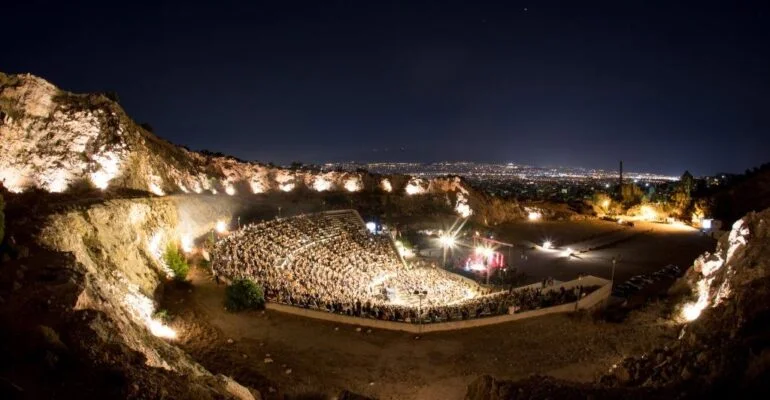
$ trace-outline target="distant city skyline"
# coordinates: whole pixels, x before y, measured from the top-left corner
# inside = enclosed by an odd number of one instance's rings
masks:
[[[619,158],[631,169],[678,175],[687,169],[696,175],[739,173],[768,161],[770,144],[770,73],[770,2],[656,2],[546,0],[538,1],[392,1],[218,2],[214,5],[173,1],[149,2],[57,1],[13,1],[3,6],[4,15],[34,15],[34,24],[26,18],[6,18],[1,26],[9,39],[3,45],[3,73],[33,73],[72,93],[116,92],[127,113],[139,123],[149,123],[158,135],[176,144],[233,155],[242,159],[276,163],[363,160],[411,161],[468,160],[613,169]]]
[[[603,180],[612,180],[617,179],[619,170],[584,167],[554,166],[541,166],[511,163],[489,163],[464,161],[460,162],[370,162],[370,163],[350,161],[335,163],[325,163],[320,165],[328,169],[341,168],[350,170],[360,167],[375,173],[396,173],[430,177],[442,175],[458,175],[482,177],[489,176],[528,179],[546,179],[591,178]],[[663,181],[678,180],[681,174],[664,174],[651,171],[629,170],[624,166],[624,178],[632,180]]]

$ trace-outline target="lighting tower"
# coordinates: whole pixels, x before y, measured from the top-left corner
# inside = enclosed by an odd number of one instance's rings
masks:
[[[619,178],[618,193],[618,197],[622,199],[623,176],[623,162],[621,159],[619,162]]]

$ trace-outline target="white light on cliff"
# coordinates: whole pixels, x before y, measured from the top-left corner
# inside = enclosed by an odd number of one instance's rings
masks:
[[[345,189],[350,192],[356,192],[361,190],[362,186],[360,179],[356,177],[354,177],[346,180],[344,184]]]
[[[193,181],[192,189],[195,193],[199,194],[203,191],[201,186],[199,182],[195,181]]]
[[[152,193],[158,196],[163,196],[166,194],[165,193],[158,185],[154,183],[150,183],[149,188]]]
[[[151,237],[148,243],[148,248],[150,252],[157,261],[161,258],[161,251],[160,247],[162,240],[162,232],[156,231]]]
[[[542,218],[542,214],[540,212],[532,211],[528,213],[528,218],[531,222],[532,221],[538,220]]]
[[[228,195],[232,196],[236,194],[236,191],[234,186],[230,183],[226,183],[225,186],[225,191]]]
[[[131,286],[128,293],[124,296],[123,301],[133,316],[147,327],[148,330],[155,336],[168,339],[176,339],[177,335],[176,331],[169,327],[159,320],[153,317],[155,308],[152,300],[140,293],[137,287]]]
[[[161,186],[162,181],[160,177],[156,175],[150,175],[149,177],[148,184],[149,190],[153,193],[159,196],[164,196],[165,192],[161,189],[160,184]]]
[[[327,191],[331,188],[332,182],[322,176],[317,176],[314,180],[312,185],[314,190],[318,191],[319,192]]]
[[[455,208],[455,210],[461,217],[466,218],[473,214],[473,210],[469,206],[467,199],[463,193],[457,193],[457,202]]]
[[[259,194],[264,192],[265,190],[263,185],[261,181],[254,179],[252,179],[250,183],[251,189],[254,194]]]
[[[23,192],[24,188],[23,180],[19,171],[9,168],[5,169],[0,169],[0,180],[6,188],[10,191],[14,193],[19,193]]]
[[[392,192],[392,185],[388,178],[386,178],[381,181],[381,186],[384,191],[389,193]]]
[[[100,149],[101,153],[94,154],[92,157],[98,168],[96,171],[90,174],[90,178],[93,184],[98,188],[104,190],[109,186],[109,182],[119,173],[120,158],[116,152],[110,151],[104,151],[104,147]]]
[[[194,248],[194,242],[190,234],[183,234],[181,238],[181,246],[183,251],[188,254],[192,252]]]
[[[716,254],[707,254],[696,259],[693,269],[701,273],[696,285],[697,300],[683,305],[680,316],[683,320],[688,322],[697,319],[708,305],[717,306],[730,295],[730,277],[731,267],[728,266],[727,273],[722,275],[722,283],[712,298],[712,285],[717,277],[716,273],[729,263],[736,251],[748,243],[749,229],[744,220],[737,220],[733,226],[728,238],[728,246],[725,259],[720,252],[725,250],[718,248]]]
[[[55,193],[60,193],[65,191],[68,187],[67,174],[63,169],[58,169],[40,177],[43,181],[43,187],[50,192]]]
[[[216,222],[216,224],[215,228],[218,233],[226,233],[228,229],[227,228],[227,224],[225,220],[220,220]]]
[[[294,183],[281,183],[279,187],[281,191],[288,192],[292,191],[294,189],[295,185]]]
[[[421,194],[425,193],[425,189],[421,186],[421,181],[418,179],[413,179],[408,182],[408,183],[405,189],[405,192],[409,195]]]

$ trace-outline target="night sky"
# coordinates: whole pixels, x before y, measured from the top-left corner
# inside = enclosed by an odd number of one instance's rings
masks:
[[[73,92],[116,91],[129,114],[138,122],[149,122],[160,136],[179,144],[232,154],[244,159],[278,163],[344,161],[424,161],[457,160],[613,168],[623,158],[627,170],[679,174],[687,168],[697,174],[740,172],[770,159],[770,2],[652,1],[496,1],[488,2],[360,0],[328,1],[215,2],[207,6],[157,1],[152,3],[99,1],[89,4],[63,1],[47,2],[24,0],[2,4],[0,70],[9,73],[27,72],[42,76],[62,88]]]

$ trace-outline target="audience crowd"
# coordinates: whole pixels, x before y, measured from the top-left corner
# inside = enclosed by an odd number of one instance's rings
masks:
[[[230,278],[249,278],[263,286],[266,300],[278,303],[354,316],[394,321],[419,322],[418,313],[422,312],[422,322],[440,322],[503,314],[574,302],[579,294],[572,290],[522,289],[484,294],[478,285],[462,277],[434,267],[418,264],[407,266],[401,260],[388,236],[371,234],[366,230],[357,214],[349,212],[311,214],[253,224],[230,234],[217,242],[212,265],[214,274]],[[583,294],[592,290],[586,287]]]

